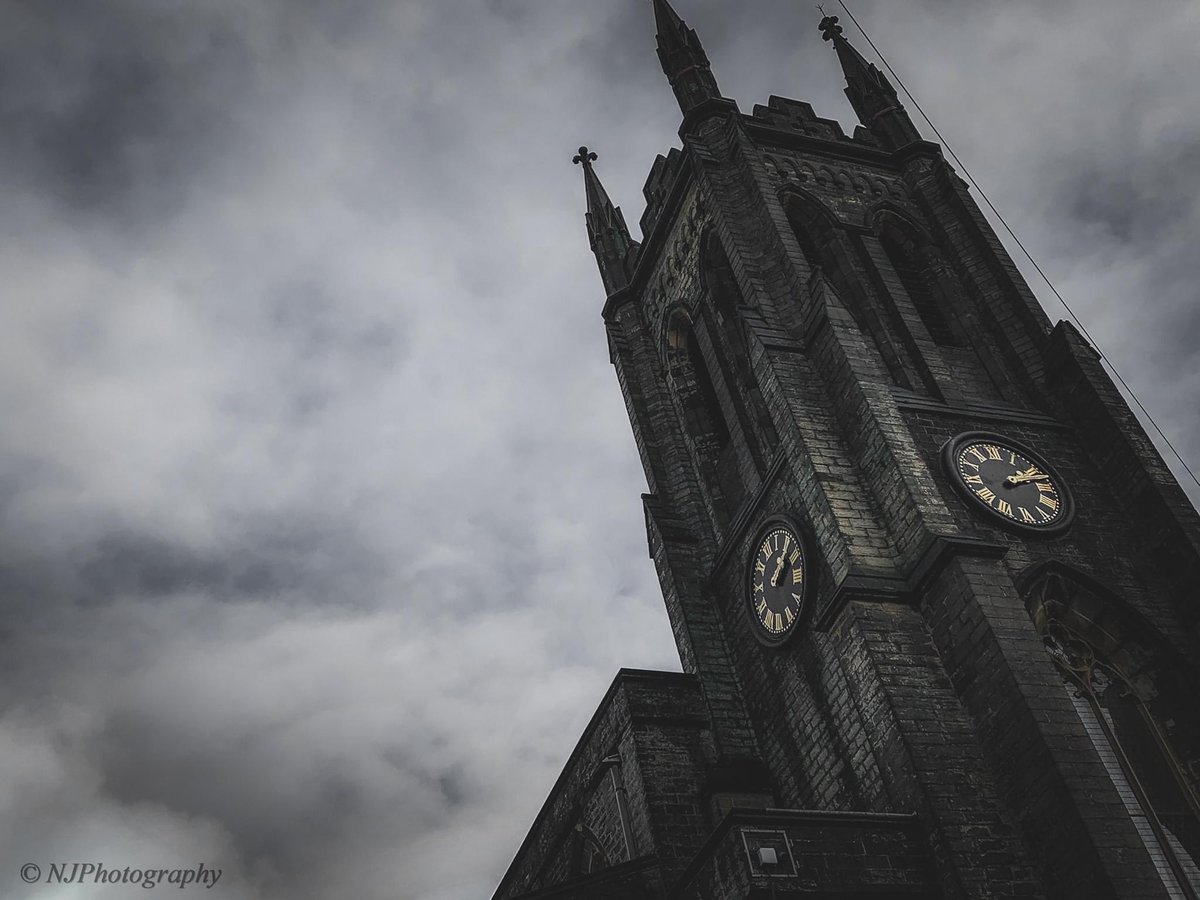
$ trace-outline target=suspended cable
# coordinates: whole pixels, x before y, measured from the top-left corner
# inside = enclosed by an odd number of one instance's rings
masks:
[[[838,0],[839,4],[870,46],[894,80],[919,113],[970,183],[1067,312],[1072,321],[1097,352],[1101,360],[1109,369],[1117,381],[1154,429],[1189,476],[1200,488],[1200,480],[1184,459],[1096,341],[994,205],[912,94],[908,89],[843,0]]]

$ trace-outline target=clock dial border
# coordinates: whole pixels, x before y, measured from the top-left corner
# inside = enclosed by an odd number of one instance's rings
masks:
[[[812,545],[806,529],[789,516],[778,514],[767,518],[755,531],[747,553],[743,587],[745,592],[743,604],[750,630],[761,645],[778,649],[800,632],[809,615],[816,577],[811,549]],[[763,543],[771,532],[781,528],[789,532],[799,549],[803,570],[800,598],[794,620],[779,634],[768,633],[756,613],[755,589],[756,571],[755,565]]]
[[[1051,537],[1061,535],[1071,526],[1075,513],[1075,504],[1073,494],[1068,484],[1055,467],[1049,464],[1042,454],[1023,442],[999,433],[988,431],[967,431],[952,436],[940,449],[943,467],[954,489],[964,500],[969,509],[987,517],[990,522],[1025,536]],[[958,454],[967,444],[988,443],[1016,452],[1040,468],[1049,478],[1057,493],[1061,507],[1060,515],[1052,522],[1044,525],[1025,523],[1009,517],[975,494],[974,489],[963,480],[957,461]]]

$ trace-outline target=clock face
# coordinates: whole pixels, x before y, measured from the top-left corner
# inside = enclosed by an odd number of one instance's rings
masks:
[[[944,459],[957,489],[975,505],[1008,524],[1033,531],[1049,532],[1060,531],[1069,523],[1072,507],[1065,485],[1049,465],[1030,450],[1006,438],[982,433],[971,433],[954,438],[946,447]]]
[[[761,533],[755,545],[749,571],[748,613],[758,639],[769,644],[778,644],[790,636],[799,621],[807,592],[809,577],[804,546],[796,530],[786,523],[779,522],[767,526]]]

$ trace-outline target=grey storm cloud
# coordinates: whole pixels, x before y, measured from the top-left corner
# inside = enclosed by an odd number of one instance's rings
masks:
[[[599,151],[597,171],[633,223],[653,156],[677,145],[678,111],[654,56],[653,18],[645,0],[606,3],[168,0],[0,1],[0,256],[5,308],[0,370],[0,897],[52,897],[19,883],[20,864],[78,860],[116,865],[222,867],[214,897],[256,900],[350,896],[396,900],[465,900],[489,895],[617,667],[679,667],[645,542],[639,494],[645,487],[599,321],[602,292],[583,232],[581,183],[569,159],[581,142]],[[1200,96],[1195,90],[1200,21],[1186,4],[952,4],[930,0],[860,0],[855,13],[1186,457],[1200,460],[1198,279]],[[808,4],[678,0],[677,8],[702,37],[723,90],[746,110],[776,92],[851,124],[838,69]],[[1064,312],[1021,262],[1053,319]]]

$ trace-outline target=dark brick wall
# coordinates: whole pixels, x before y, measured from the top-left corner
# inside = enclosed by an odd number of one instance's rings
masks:
[[[618,791],[625,789],[623,773],[620,766],[611,766],[584,802],[579,821],[595,838],[604,852],[605,859],[610,863],[626,861],[630,858],[625,845],[625,838],[618,801]]]
[[[919,812],[930,828],[930,847],[946,896],[1038,896],[1034,874],[987,768],[972,722],[955,694],[918,611],[896,603],[851,603],[835,628],[854,679],[854,689],[887,779],[892,802],[897,808]]]
[[[939,896],[922,843],[920,825],[910,816],[781,811],[754,812],[738,810],[725,819],[669,896],[674,900],[706,900],[710,898],[807,897],[870,898],[882,900],[893,898],[934,898]],[[764,863],[758,853],[760,847],[775,851],[776,863]]]
[[[545,888],[520,895],[523,900],[653,900],[664,896],[665,888],[656,860],[652,857],[646,857],[629,863],[619,864],[600,872],[579,877],[573,877]]]
[[[659,775],[664,754],[680,767],[675,777],[694,786],[695,795],[703,781],[703,760],[711,753],[708,720],[695,678],[673,673],[621,670],[560,775],[494,896],[499,900],[550,888],[580,874],[571,868],[580,823],[587,826],[604,845],[611,863],[621,864],[647,856],[670,860],[690,841],[693,849],[702,838],[694,835],[696,813],[684,816],[678,791],[665,798]],[[614,766],[617,784],[624,789],[632,846],[627,857],[613,782]],[[672,740],[657,740],[657,730],[668,728]],[[660,806],[668,801],[677,804],[666,813]],[[654,777],[648,781],[643,770],[650,770]]]
[[[972,713],[993,767],[1018,818],[1029,849],[1045,875],[1050,897],[1156,896],[1148,861],[1109,779],[1098,762],[1063,687],[1062,679],[1046,652],[1002,564],[994,560],[959,559],[945,569],[924,593],[924,610],[933,628],[933,637],[960,695]]]
[[[1062,416],[1073,425],[1112,506],[1123,511],[1131,533],[1139,538],[1135,552],[1123,553],[1135,568],[1135,577],[1144,583],[1155,574],[1162,580],[1150,588],[1173,608],[1175,619],[1191,638],[1180,644],[1194,662],[1200,637],[1200,603],[1194,587],[1200,580],[1200,517],[1168,470],[1134,416],[1103,369],[1096,354],[1069,323],[1059,323],[1048,353],[1048,387],[1058,399]],[[1170,631],[1171,621],[1165,616],[1158,624]]]

